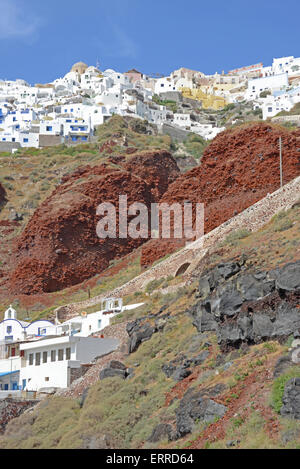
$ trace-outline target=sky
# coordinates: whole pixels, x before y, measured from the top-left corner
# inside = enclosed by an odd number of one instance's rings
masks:
[[[270,66],[274,57],[291,56],[300,57],[300,30],[299,26],[300,8],[299,0],[230,0],[81,0],[0,0],[0,79],[14,80],[21,77],[31,84],[49,82],[66,74],[75,62],[81,61],[93,66],[99,62],[101,71],[110,68],[123,72],[135,68],[145,73],[167,75],[175,69],[185,67],[211,74],[261,62]]]

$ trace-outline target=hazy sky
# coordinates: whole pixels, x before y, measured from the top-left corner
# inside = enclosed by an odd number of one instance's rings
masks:
[[[266,65],[270,65],[273,58],[288,55],[300,56],[299,26],[300,0],[221,0],[208,1],[196,0],[50,0],[0,0],[0,79],[24,78],[31,83],[47,82],[65,74],[75,62],[80,60],[95,66],[98,58],[101,69],[112,68],[122,72],[134,67],[146,73],[168,74],[181,66],[202,71],[208,74],[262,61]]]

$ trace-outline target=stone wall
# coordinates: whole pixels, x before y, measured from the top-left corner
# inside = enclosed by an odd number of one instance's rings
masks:
[[[0,153],[3,152],[10,152],[14,149],[16,149],[21,148],[21,147],[20,143],[16,142],[0,142]]]
[[[7,425],[11,420],[19,416],[26,410],[30,408],[35,406],[39,401],[29,401],[25,400],[21,401],[17,401],[12,399],[4,399],[0,401],[0,434],[4,432]]]

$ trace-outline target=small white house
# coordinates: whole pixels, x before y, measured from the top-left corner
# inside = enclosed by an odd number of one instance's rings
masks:
[[[117,349],[119,343],[117,339],[110,338],[102,339],[98,338],[67,336],[63,336],[20,344],[20,352],[24,352],[24,356],[20,371],[20,379],[19,384],[23,390],[32,391],[38,391],[44,388],[65,388],[69,387],[73,380],[82,376],[91,362],[97,358],[107,354]]]

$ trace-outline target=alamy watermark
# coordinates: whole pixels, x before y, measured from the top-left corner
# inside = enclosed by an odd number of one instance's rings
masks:
[[[127,195],[119,195],[119,203],[117,207],[110,202],[103,202],[97,207],[96,214],[101,217],[97,224],[96,231],[98,237],[102,239],[111,238],[127,239],[129,237],[133,239],[143,238],[144,239],[179,239],[194,240],[202,237],[204,233],[204,203],[198,203],[194,204],[190,202],[168,204],[166,203],[152,203],[150,209],[143,203],[139,202],[135,202],[128,206],[128,202]]]

